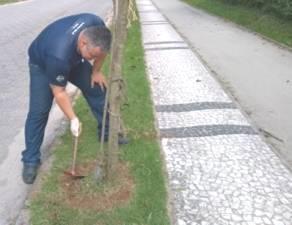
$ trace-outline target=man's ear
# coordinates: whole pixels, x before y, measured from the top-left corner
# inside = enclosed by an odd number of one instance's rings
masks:
[[[87,40],[84,35],[81,35],[80,40],[82,46],[87,44]]]
[[[83,46],[87,44],[87,42],[88,42],[86,37],[81,33],[79,39],[80,46]]]

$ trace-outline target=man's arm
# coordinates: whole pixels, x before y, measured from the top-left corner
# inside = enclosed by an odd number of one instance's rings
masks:
[[[80,135],[81,131],[81,124],[79,120],[74,112],[70,99],[65,89],[65,87],[51,85],[51,88],[56,101],[58,105],[70,121],[70,128],[73,135],[77,137]]]
[[[105,57],[106,59],[106,54],[104,54],[94,60],[92,71],[91,87],[93,87],[96,82],[102,89],[107,86],[106,80],[102,72],[101,71],[102,66],[104,62]]]
[[[76,118],[76,114],[75,114],[69,97],[65,89],[65,87],[58,86],[52,85],[50,85],[54,96],[56,101],[58,105],[67,117],[67,118],[71,120],[75,118]]]

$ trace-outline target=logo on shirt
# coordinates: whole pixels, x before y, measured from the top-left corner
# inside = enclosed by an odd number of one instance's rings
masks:
[[[58,75],[56,78],[57,81],[60,82],[64,81],[65,79],[66,78],[62,75]]]
[[[79,29],[80,31],[80,28],[86,23],[83,22],[81,23],[75,23],[72,28],[72,30],[73,30],[71,34],[74,35]]]

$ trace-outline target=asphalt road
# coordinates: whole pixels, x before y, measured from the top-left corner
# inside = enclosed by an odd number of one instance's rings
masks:
[[[239,103],[241,108],[261,131],[266,141],[271,144],[276,151],[281,157],[287,161],[292,169],[292,77],[292,52],[284,49],[268,41],[253,33],[234,24],[191,7],[179,0],[153,0],[154,3],[175,27],[179,33],[183,35],[193,49],[195,53],[199,55],[213,74],[229,94]]]
[[[34,38],[46,25],[60,17],[81,12],[91,12],[101,16],[105,17],[111,6],[111,1],[93,0],[27,0],[27,1],[0,6],[0,54],[0,110],[0,174],[0,225],[4,225],[13,223],[23,205],[26,196],[30,187],[22,183],[21,176],[21,172],[22,166],[20,162],[20,154],[24,147],[24,136],[23,131],[28,105],[29,78],[27,64],[27,49],[30,43]],[[46,140],[43,149],[50,145],[62,120],[62,114],[56,110],[50,117],[51,124],[46,131]]]

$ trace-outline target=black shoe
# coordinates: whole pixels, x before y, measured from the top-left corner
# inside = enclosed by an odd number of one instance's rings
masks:
[[[124,136],[119,135],[118,140],[118,144],[121,145],[125,145],[129,143],[129,139],[126,137],[122,137]]]
[[[33,184],[37,175],[38,170],[39,166],[40,165],[28,164],[24,164],[23,167],[22,176],[24,183],[29,184]]]

